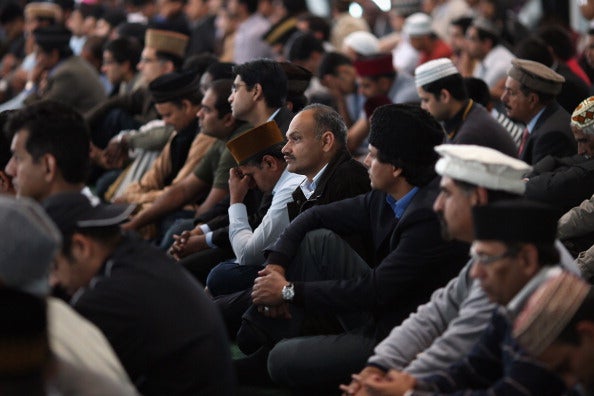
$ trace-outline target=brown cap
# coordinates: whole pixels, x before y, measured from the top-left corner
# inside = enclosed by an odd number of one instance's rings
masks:
[[[24,10],[24,13],[27,18],[53,18],[58,22],[62,20],[62,9],[57,4],[46,2],[33,2],[28,4],[27,4]]]
[[[556,95],[560,93],[562,86],[565,81],[565,78],[548,67],[538,62],[521,59],[514,59],[511,61],[512,65],[507,75],[516,80],[534,91],[546,94]]]
[[[552,268],[548,274],[548,278],[532,295],[514,322],[513,335],[527,352],[537,357],[556,340],[574,316],[591,290],[591,286],[581,279],[574,275],[557,268]]]
[[[306,69],[293,63],[289,62],[279,62],[287,77],[287,93],[289,96],[296,95],[302,95],[309,86],[312,75],[312,73]]]
[[[284,137],[277,125],[275,121],[269,121],[254,128],[250,129],[227,142],[227,147],[239,165],[245,164],[250,159],[275,145],[284,141]]]
[[[153,48],[158,51],[174,55],[181,58],[184,58],[189,37],[183,34],[176,32],[165,30],[147,29],[145,36],[145,46],[148,47]]]

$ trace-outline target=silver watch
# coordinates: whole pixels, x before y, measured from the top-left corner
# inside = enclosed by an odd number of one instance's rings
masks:
[[[294,289],[294,285],[293,283],[289,283],[283,287],[281,292],[282,298],[284,301],[289,302],[293,300],[295,293]]]

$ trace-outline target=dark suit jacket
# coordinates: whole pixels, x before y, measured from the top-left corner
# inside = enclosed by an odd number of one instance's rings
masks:
[[[299,282],[296,278],[294,303],[318,310],[332,312],[373,311],[377,320],[374,324],[377,340],[383,339],[393,327],[399,324],[421,304],[427,301],[434,290],[440,287],[457,274],[468,258],[468,245],[444,241],[441,236],[439,221],[431,208],[438,192],[438,179],[431,183],[420,189],[414,197],[400,220],[396,220],[393,212],[386,200],[386,194],[375,190],[363,195],[325,205],[314,207],[304,212],[291,223],[269,252],[268,262],[278,264],[290,270],[291,258],[295,256],[302,240],[306,233],[315,229],[326,228],[340,235],[359,234],[371,236],[377,255],[376,261],[368,263],[373,269],[364,277],[346,280],[329,280],[310,282]]]
[[[577,153],[577,146],[570,129],[570,115],[557,102],[553,102],[547,106],[542,114],[539,118],[528,140],[520,159],[530,164],[534,164],[546,156],[551,155],[557,157],[570,156]]]
[[[100,81],[97,71],[87,62],[83,58],[76,56],[70,56],[57,65],[47,80],[47,86],[45,90],[39,94],[35,93],[31,95],[25,100],[25,104],[30,104],[38,100],[44,100],[48,99],[55,100],[65,103],[73,107],[78,111],[82,113],[89,110],[106,99],[107,95],[103,86]]]

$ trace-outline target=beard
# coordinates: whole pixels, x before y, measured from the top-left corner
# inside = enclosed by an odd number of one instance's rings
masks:
[[[440,224],[441,235],[444,240],[447,241],[451,241],[454,239],[453,238],[448,228],[447,223],[442,212],[437,212],[437,216]]]

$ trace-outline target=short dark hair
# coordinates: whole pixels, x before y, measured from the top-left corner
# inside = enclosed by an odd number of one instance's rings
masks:
[[[24,15],[22,7],[18,3],[14,2],[8,2],[0,8],[0,24],[5,24],[17,20],[24,20]]]
[[[550,48],[552,48],[554,54],[564,61],[570,60],[575,54],[575,46],[568,31],[564,28],[558,25],[550,25],[541,27],[537,32],[537,35],[547,43]]]
[[[305,107],[302,111],[310,110],[313,111],[313,115],[315,122],[315,134],[317,138],[321,138],[322,134],[326,131],[330,131],[334,136],[340,146],[346,146],[347,127],[339,113],[331,107],[318,103],[314,103]]]
[[[191,70],[196,71],[198,75],[202,75],[210,66],[218,62],[217,57],[213,54],[206,52],[202,53],[188,56],[184,61],[182,66],[182,70],[187,71]]]
[[[183,58],[176,55],[171,54],[171,53],[160,51],[156,51],[156,56],[159,60],[166,61],[170,61],[173,63],[174,67],[175,70],[179,70],[183,64],[184,60]]]
[[[65,256],[71,258],[72,256],[71,250],[72,244],[72,237],[74,233],[82,234],[96,241],[105,246],[114,246],[121,236],[122,232],[119,225],[113,225],[115,226],[83,228],[75,230],[73,233],[63,234],[63,241],[61,251]]]
[[[492,43],[493,48],[499,44],[499,37],[492,33],[479,27],[475,26],[474,26],[477,32],[478,37],[480,41],[483,41],[490,40]]]
[[[331,28],[328,20],[319,16],[308,13],[300,16],[299,20],[306,22],[308,24],[309,32],[316,33],[320,33],[324,42],[329,40]]]
[[[104,47],[104,51],[110,52],[116,62],[122,64],[127,61],[130,63],[130,67],[134,72],[136,70],[136,66],[139,62],[142,50],[140,44],[134,39],[127,37],[121,37],[107,42]]]
[[[331,75],[336,76],[338,67],[344,65],[353,66],[353,62],[345,55],[341,53],[337,52],[328,52],[323,55],[322,59],[318,68],[318,77],[322,78],[327,75]]]
[[[283,106],[285,102],[287,94],[287,78],[284,71],[278,62],[268,59],[258,59],[256,60],[247,62],[233,67],[234,74],[240,76],[250,90],[254,87],[255,84],[260,84],[262,88],[264,98],[269,108],[278,108]]]
[[[214,106],[217,111],[219,120],[228,114],[232,112],[231,107],[228,98],[231,92],[232,80],[224,79],[222,80],[216,80],[211,83],[208,89],[212,90],[216,97],[215,105]]]
[[[453,74],[429,83],[422,86],[423,90],[438,98],[442,89],[447,90],[452,96],[455,100],[461,101],[466,100],[468,96],[466,89],[463,82],[463,77],[459,74]]]
[[[518,58],[535,61],[549,67],[553,65],[554,60],[549,50],[548,45],[541,37],[534,36],[530,36],[523,39],[517,43],[514,49],[514,53]]]
[[[485,81],[481,79],[474,77],[464,77],[463,82],[469,98],[487,108],[491,102],[491,98],[489,88]]]
[[[4,170],[5,167],[9,162],[12,155],[10,150],[11,142],[7,133],[0,133],[0,170]],[[11,114],[18,110],[6,110],[0,113],[0,131],[6,130],[6,125]]]
[[[285,48],[287,58],[290,62],[301,61],[309,59],[313,53],[325,53],[322,42],[311,33],[295,32],[289,39]]]
[[[258,8],[258,5],[259,1],[257,0],[238,0],[239,5],[240,4],[244,4],[246,7],[249,13],[252,14],[256,12]]]
[[[473,18],[471,17],[464,16],[456,19],[450,22],[450,25],[456,26],[461,28],[463,33],[466,33],[467,28],[472,24]]]
[[[26,107],[11,114],[9,118],[6,130],[10,140],[20,129],[29,132],[25,147],[28,153],[37,161],[45,154],[50,154],[55,157],[57,166],[66,182],[73,183],[84,183],[87,176],[90,161],[89,157],[90,137],[90,132],[82,116],[70,106],[56,101],[44,100]]]

